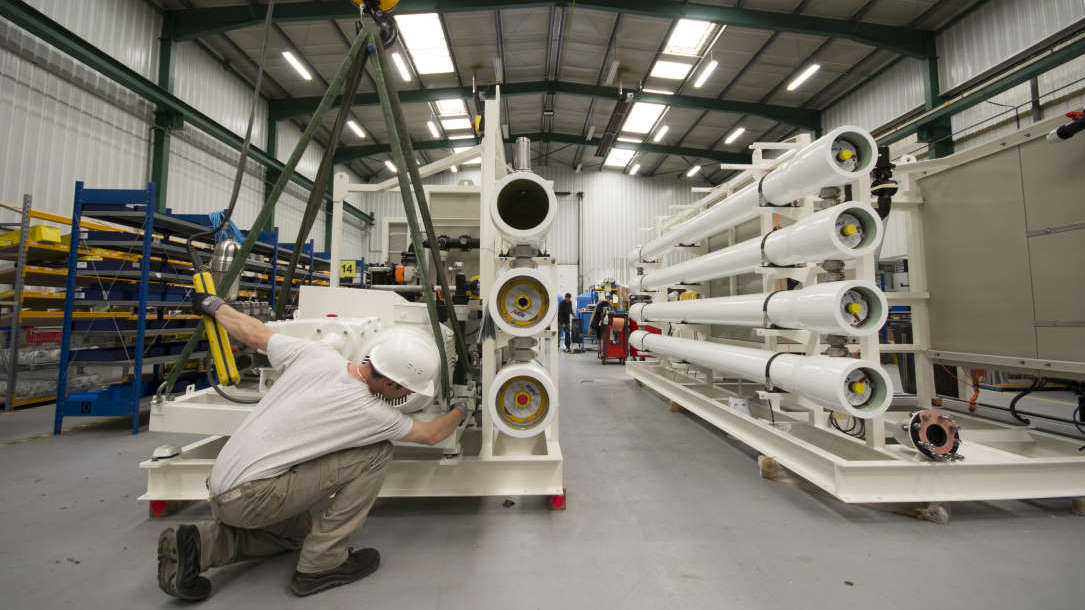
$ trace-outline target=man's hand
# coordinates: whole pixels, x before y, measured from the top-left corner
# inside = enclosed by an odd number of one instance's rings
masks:
[[[195,314],[214,318],[215,312],[226,303],[221,297],[207,293],[202,293],[196,292],[192,298],[192,310]]]

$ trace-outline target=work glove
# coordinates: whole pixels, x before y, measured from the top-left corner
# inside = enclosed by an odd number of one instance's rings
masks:
[[[211,294],[198,292],[193,294],[191,307],[193,312],[198,315],[207,316],[214,318],[215,312],[226,303],[221,297]]]
[[[460,401],[452,404],[451,410],[456,410],[460,412],[462,417],[462,421],[466,421],[470,415],[471,408],[470,410],[471,405],[466,401]]]

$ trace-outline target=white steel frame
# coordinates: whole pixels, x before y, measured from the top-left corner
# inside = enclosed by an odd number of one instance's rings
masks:
[[[481,407],[481,428],[461,429],[437,449],[399,442],[380,497],[488,496],[529,495],[563,496],[563,458],[558,440],[558,417],[556,412],[547,430],[534,438],[512,438],[496,430],[485,407]],[[181,448],[176,458],[144,460],[140,466],[148,475],[148,489],[140,500],[207,500],[206,479],[219,451],[231,433],[250,411],[250,407],[224,401],[209,389],[189,392],[171,401],[152,405],[151,430],[209,435]],[[494,280],[502,243],[490,219],[488,201],[497,180],[507,173],[504,147],[500,131],[500,98],[485,101],[485,129],[482,145],[419,168],[423,179],[482,154],[481,186],[440,186],[441,191],[473,193],[480,196],[481,247],[480,252],[480,295],[487,295]],[[385,191],[398,186],[393,180],[373,185],[349,183],[345,174],[335,175],[333,197],[332,269],[336,268],[340,249],[343,200],[349,193]],[[484,400],[499,364],[497,350],[508,344],[508,337],[499,332],[497,337],[483,340],[481,394]],[[540,338],[540,361],[556,381],[559,359],[556,331],[549,328]],[[456,387],[457,396],[475,398],[475,387]],[[548,268],[556,281],[556,269],[551,259],[536,259]],[[337,274],[332,273],[332,288],[338,285]],[[559,400],[554,400],[552,408],[558,409]],[[427,410],[421,417],[433,416]]]
[[[929,462],[909,446],[885,443],[886,436],[906,423],[911,411],[893,411],[866,421],[866,441],[850,437],[826,425],[832,414],[800,396],[765,391],[761,386],[739,379],[722,379],[703,368],[658,358],[650,362],[627,361],[627,372],[637,382],[734,437],[841,500],[848,503],[931,502],[1085,496],[1085,454],[1078,451],[1081,442],[1069,438],[956,413],[961,435],[960,462],[942,463]],[[893,201],[893,211],[904,215],[907,223],[910,293],[886,293],[889,303],[911,306],[914,343],[907,345],[880,345],[877,335],[858,339],[863,358],[878,362],[880,353],[915,353],[917,405],[930,405],[934,394],[932,360],[960,363],[997,364],[989,358],[931,352],[926,270],[922,219],[918,208],[923,203],[914,179],[1004,148],[1006,142],[988,144],[987,152],[972,150],[937,161],[899,165],[897,176],[902,188]],[[763,159],[762,150],[801,147],[811,140],[802,136],[782,144],[753,144],[753,165],[726,166],[744,171],[729,182],[710,190],[698,205],[682,208],[678,214],[660,218],[651,236],[661,234],[771,170],[775,163]],[[819,352],[819,335],[807,331],[756,329],[766,348],[781,351],[780,338],[792,341],[808,355]],[[816,282],[817,266],[811,265],[790,269],[761,268],[763,291],[773,291],[776,279],[792,278],[806,286]],[[797,219],[813,213],[813,197],[809,197],[794,208],[761,208],[761,236],[773,228],[773,213]],[[875,261],[872,255],[848,263],[856,278],[874,281]],[[709,326],[671,325],[676,334],[709,340]],[[869,178],[852,183],[853,201],[871,201]],[[728,405],[731,397],[749,397],[749,414]],[[1043,137],[1047,130],[1034,127],[1032,137]],[[723,232],[735,244],[735,228]],[[726,343],[752,345],[748,342],[712,339]],[[736,278],[731,277],[731,294],[735,294]],[[697,253],[707,253],[707,239]],[[657,292],[655,297],[666,299],[666,290]]]

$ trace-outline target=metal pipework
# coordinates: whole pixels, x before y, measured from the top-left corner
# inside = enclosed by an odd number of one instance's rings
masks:
[[[551,324],[557,313],[557,308],[553,305],[555,292],[548,275],[535,268],[514,267],[500,271],[489,296],[488,304],[490,313],[500,330],[517,337],[528,337],[536,335]]]
[[[496,183],[493,195],[489,203],[490,211],[495,227],[505,239],[513,244],[529,244],[536,245],[545,237],[554,221],[557,212],[556,197],[550,182],[529,171],[517,171],[506,175]]]
[[[630,345],[636,348],[708,368],[714,371],[737,376],[759,383],[770,385],[807,398],[831,410],[845,412],[854,417],[868,419],[884,413],[889,407],[892,396],[891,380],[879,364],[863,360],[773,352],[765,350],[671,337],[637,330],[631,334]]]
[[[502,368],[496,375],[490,386],[487,398],[487,406],[491,420],[500,432],[516,438],[527,438],[535,436],[546,430],[557,411],[558,403],[557,389],[546,369],[536,362],[531,362],[510,364]]]
[[[519,171],[530,171],[531,167],[531,140],[526,137],[518,137],[515,142],[514,161],[514,168]]]
[[[225,275],[241,247],[237,241],[229,237],[215,244],[210,264],[210,269],[216,291],[225,301],[230,302],[237,299],[240,276],[235,276],[233,282],[228,286],[222,285]]]
[[[949,461],[960,459],[957,453],[960,446],[959,427],[949,412],[933,408],[915,412],[897,429],[891,429],[892,434],[901,444],[915,449],[924,456],[935,461]]]
[[[665,234],[634,248],[630,255],[633,261],[653,259],[680,244],[695,242],[755,218],[762,199],[769,205],[785,205],[805,195],[817,193],[821,188],[848,183],[867,175],[877,160],[877,145],[867,130],[852,126],[841,126],[798,151],[788,151],[781,158],[786,160],[763,178],[738,191],[696,216],[681,223]]]
[[[882,221],[868,203],[847,202],[820,211],[791,225],[757,238],[643,275],[633,284],[641,291],[650,291],[682,282],[693,283],[751,272],[763,265],[785,266],[814,261],[856,258],[873,252],[881,242],[883,235]]]
[[[779,328],[808,330],[820,333],[865,336],[877,333],[887,320],[888,306],[884,295],[873,282],[853,280],[820,284],[800,289],[755,294],[671,302],[637,303],[630,306],[629,313],[637,322],[675,322],[697,324],[722,324],[751,327],[769,326]]]

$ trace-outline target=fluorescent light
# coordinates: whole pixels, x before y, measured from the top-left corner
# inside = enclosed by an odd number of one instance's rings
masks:
[[[495,77],[495,82],[502,83],[504,79],[503,76],[503,65],[501,59],[498,57],[494,57],[493,61]]]
[[[590,141],[592,138],[595,132],[595,125],[590,125],[587,134],[586,139]]]
[[[471,129],[472,127],[471,121],[467,118],[446,118],[441,120],[441,124],[446,131],[451,130],[462,130]]]
[[[665,109],[666,105],[641,102],[636,102],[633,106],[621,130],[633,133],[647,134],[652,128]]]
[[[503,136],[506,140],[510,138],[510,131],[509,124],[507,123],[503,123],[502,126],[502,132]]]
[[[713,33],[713,22],[688,19],[680,19],[672,31],[663,52],[667,54],[675,55],[696,56],[701,54]]]
[[[398,173],[398,171],[394,163],[393,163],[389,160],[385,160],[384,163],[389,170],[393,173]]]
[[[580,173],[583,167],[583,163],[578,163],[578,164],[575,169],[575,171],[576,173]]]
[[[455,164],[450,167],[450,171],[453,173],[458,173],[458,168]]]
[[[459,134],[455,135],[449,135],[447,139],[454,140],[459,140],[474,139],[474,135],[468,134]]]
[[[440,138],[440,133],[436,125],[433,121],[427,121],[427,127],[433,138]]]
[[[705,67],[697,78],[694,83],[694,87],[698,88],[702,87],[710,76],[718,66],[718,60],[711,60]]]
[[[635,155],[635,151],[627,149],[612,148],[604,162],[604,166],[611,167],[624,167],[630,162]]]
[[[410,72],[402,56],[397,52],[392,54],[392,58],[404,82],[408,82],[412,81]]]
[[[656,133],[653,139],[653,142],[659,143],[669,130],[669,125],[663,125]]]
[[[613,83],[617,74],[620,64],[619,60],[612,60],[609,68],[607,76],[604,82],[604,85],[609,86]]]
[[[360,138],[364,138],[366,137],[365,133],[355,120],[349,120],[347,123],[348,127]]]
[[[661,60],[657,60],[653,66],[651,71],[650,76],[664,79],[679,80],[684,79],[692,68],[691,64]]]
[[[693,176],[697,174],[702,169],[702,165],[695,165],[688,170],[685,175],[688,178]]]
[[[442,117],[451,116],[461,116],[467,114],[465,103],[461,98],[452,98],[437,100],[436,104],[438,115]]]
[[[312,75],[293,53],[289,51],[283,51],[282,54],[287,61],[298,73],[304,80],[312,80]]]
[[[667,95],[674,95],[674,91],[658,89],[645,88],[641,90],[645,93],[649,93]]]
[[[727,137],[724,142],[726,144],[731,144],[739,138],[746,130],[742,127],[738,127],[729,135]]]
[[[787,87],[787,91],[793,91],[799,87],[815,73],[819,70],[820,66],[819,64],[810,64],[802,73],[789,83]]]
[[[634,143],[638,144],[643,142],[643,139],[638,138],[626,137],[618,137],[616,141],[630,143]]]
[[[636,175],[639,171],[641,166],[639,163],[633,165],[629,172],[629,175],[632,176]]]
[[[437,13],[421,13],[423,14],[400,15],[395,17],[399,32],[407,49],[410,53],[418,73],[422,75],[455,72],[440,18]]]

